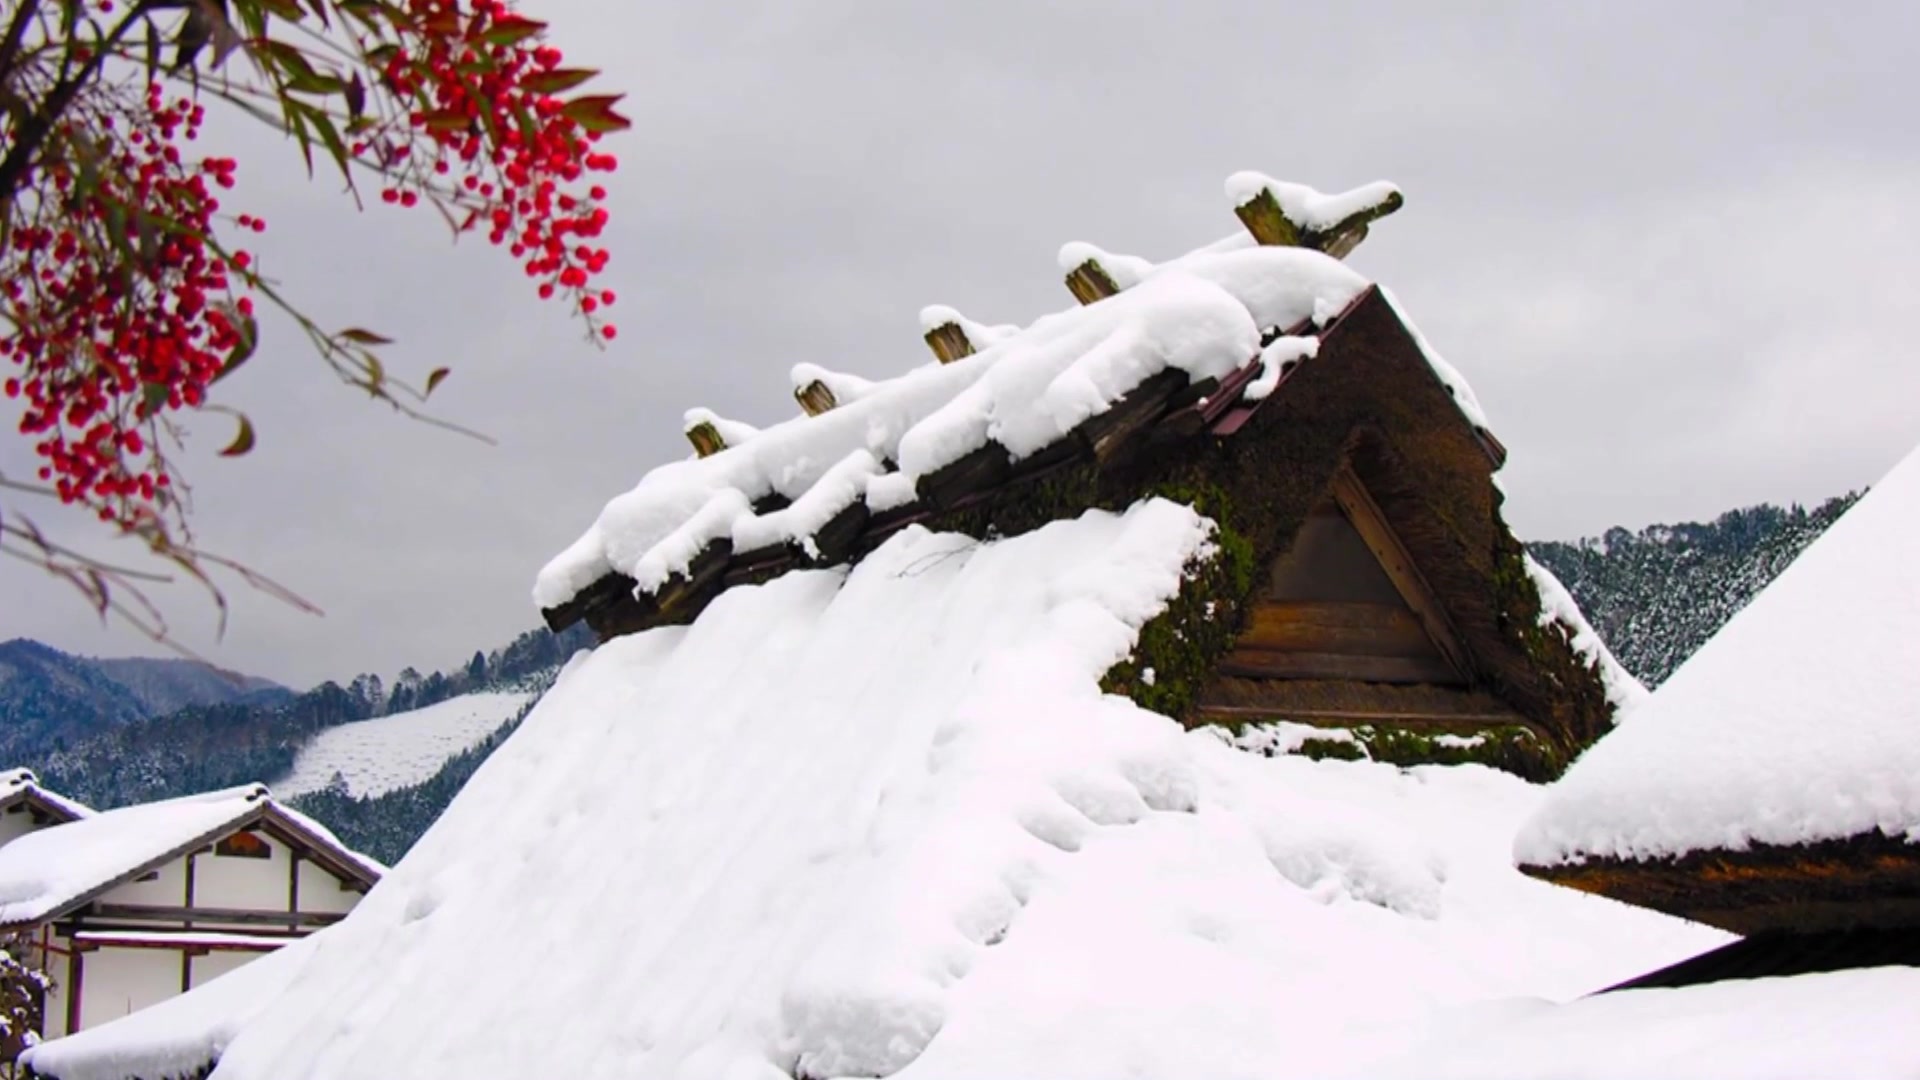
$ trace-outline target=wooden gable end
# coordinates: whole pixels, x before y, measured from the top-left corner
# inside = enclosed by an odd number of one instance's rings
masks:
[[[1219,667],[1223,674],[1250,678],[1356,680],[1376,683],[1466,686],[1472,669],[1449,619],[1407,551],[1357,477],[1345,468],[1336,474],[1328,496],[1303,520],[1291,546],[1272,565],[1264,588],[1249,604],[1248,625]]]

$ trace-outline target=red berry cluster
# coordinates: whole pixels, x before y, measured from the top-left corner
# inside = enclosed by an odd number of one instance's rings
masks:
[[[402,47],[387,56],[382,73],[391,91],[412,102],[405,139],[390,130],[356,143],[352,150],[403,181],[412,162],[435,175],[416,186],[397,181],[382,191],[383,201],[409,207],[420,202],[415,186],[467,210],[463,229],[487,227],[489,240],[521,260],[541,299],[563,295],[604,339],[616,337],[615,326],[599,322],[596,313],[617,299],[611,290],[593,288],[592,280],[606,268],[610,253],[594,243],[607,226],[606,189],[596,183],[579,189],[587,174],[614,171],[617,159],[592,147],[600,137],[576,107],[556,95],[592,73],[562,69],[562,52],[537,40],[541,24],[513,13],[503,0],[451,0],[406,0],[411,22],[402,29]]]
[[[180,145],[195,138],[204,115],[202,107],[183,97],[167,102],[157,84],[117,101],[119,108],[71,115],[60,133],[69,145],[97,147],[98,159],[55,154],[29,193],[34,212],[23,214],[0,258],[0,288],[12,334],[0,339],[0,356],[12,363],[3,387],[7,398],[25,399],[19,431],[36,439],[40,478],[52,484],[63,502],[86,504],[102,519],[130,527],[152,512],[149,505],[172,483],[158,438],[166,411],[201,406],[209,386],[252,333],[250,299],[233,296],[232,270],[245,270],[251,260],[244,250],[223,254],[208,240],[219,203],[212,189],[233,187],[236,164],[231,158],[188,159]],[[261,232],[266,223],[242,214],[240,227]]]

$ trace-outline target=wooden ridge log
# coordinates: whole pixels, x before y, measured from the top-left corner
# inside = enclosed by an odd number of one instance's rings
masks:
[[[1335,258],[1344,258],[1366,237],[1369,223],[1396,211],[1404,205],[1404,197],[1397,191],[1391,192],[1378,203],[1354,212],[1325,229],[1315,230],[1288,217],[1271,190],[1263,189],[1257,196],[1235,208],[1235,213],[1258,243],[1265,246],[1296,246],[1324,252]]]
[[[1187,374],[1179,369],[1168,368],[1152,376],[1111,404],[1107,410],[1088,418],[1070,432],[1068,437],[1084,448],[1084,453],[1103,465],[1115,459],[1130,441],[1166,413],[1169,402],[1189,381]]]
[[[1117,294],[1121,291],[1108,272],[1094,258],[1089,258],[1076,267],[1065,276],[1065,283],[1078,302],[1087,305]]]
[[[830,411],[837,406],[838,402],[830,388],[817,378],[794,390],[794,396],[808,416],[818,416]]]
[[[946,364],[973,354],[975,350],[973,344],[959,324],[952,322],[944,322],[925,333],[924,338],[940,362]]]
[[[1011,457],[1006,448],[995,442],[989,443],[919,478],[916,487],[921,501],[939,510],[954,509],[965,497],[997,488],[1011,477],[1013,471]]]
[[[618,571],[603,576],[579,591],[573,598],[559,605],[541,610],[543,619],[552,631],[558,633],[587,617],[590,613],[618,604],[630,598],[637,583],[630,577]]]
[[[731,540],[721,538],[710,543],[692,560],[685,573],[674,573],[657,589],[649,593],[631,593],[626,601],[588,613],[586,620],[603,641],[657,626],[689,621],[721,591],[723,574],[732,557]]]
[[[686,428],[685,433],[700,458],[709,457],[726,449],[727,444],[715,424],[710,421],[703,420]]]

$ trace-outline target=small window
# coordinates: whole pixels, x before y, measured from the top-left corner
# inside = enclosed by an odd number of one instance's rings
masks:
[[[216,842],[214,849],[216,856],[221,856],[266,859],[271,858],[271,850],[268,843],[252,832],[240,831]]]

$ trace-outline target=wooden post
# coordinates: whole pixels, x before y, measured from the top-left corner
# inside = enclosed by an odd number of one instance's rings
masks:
[[[1079,302],[1084,305],[1115,295],[1121,290],[1096,259],[1089,258],[1066,275],[1065,281],[1068,288]]]
[[[819,416],[835,408],[838,403],[832,391],[820,380],[813,380],[804,386],[797,388],[794,392],[796,399],[809,416]]]
[[[945,322],[926,332],[924,338],[941,363],[945,364],[973,354],[975,350],[971,341],[960,326],[953,322]]]
[[[702,458],[708,457],[727,449],[727,444],[715,425],[710,421],[704,420],[687,428],[685,434],[695,449],[698,456]]]

